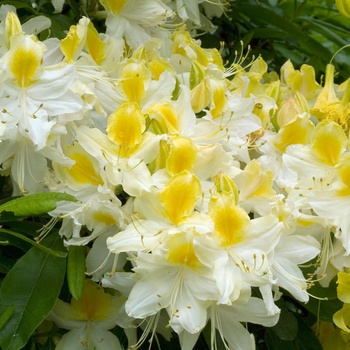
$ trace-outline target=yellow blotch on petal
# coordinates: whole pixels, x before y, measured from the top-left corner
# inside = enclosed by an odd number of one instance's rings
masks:
[[[115,14],[119,14],[120,12],[124,7],[128,0],[100,0],[100,2],[104,7],[106,10],[111,12]]]
[[[56,174],[60,177],[61,181],[67,183],[71,188],[81,187],[81,185],[92,185],[96,186],[104,184],[101,177],[98,172],[98,162],[85,151],[78,143],[73,143],[75,144],[66,146],[65,152],[67,156],[75,162],[70,168],[61,164],[53,162],[53,166]]]
[[[167,61],[159,59],[155,59],[157,60],[151,60],[148,64],[150,70],[152,74],[152,78],[155,80],[159,80],[160,75],[166,70],[169,68],[169,64]]]
[[[106,43],[101,40],[97,31],[92,22],[91,21],[88,25],[88,27],[87,36],[85,45],[89,53],[96,63],[100,65],[105,59],[106,57],[105,53],[105,49]]]
[[[84,153],[79,150],[75,151],[74,152],[72,147],[68,153],[69,157],[76,162],[74,163],[70,169],[67,168],[67,172],[77,183],[82,184],[89,184],[97,186],[103,184],[102,178],[98,173],[95,165],[91,156],[84,152]]]
[[[185,265],[194,270],[200,263],[195,253],[193,245],[193,236],[183,232],[184,233],[177,233],[170,236],[167,242],[168,256],[167,258],[169,262],[178,265]]]
[[[139,107],[136,103],[125,103],[109,116],[107,127],[108,138],[120,146],[120,152],[123,157],[127,157],[135,151],[142,140],[142,135],[146,128],[145,118]]]
[[[183,171],[186,170],[190,171],[193,167],[197,157],[197,149],[191,140],[187,138],[183,137],[177,137],[171,140],[171,144],[169,156],[166,164],[166,168],[170,175],[174,175]]]
[[[108,213],[101,212],[97,212],[93,214],[93,220],[100,223],[104,223],[107,226],[111,226],[115,224],[117,224],[117,222],[114,217],[108,214]]]
[[[175,225],[180,223],[192,214],[195,206],[201,195],[201,186],[199,180],[189,172],[185,171],[174,176],[160,193],[159,198],[162,205],[166,211],[169,219]]]
[[[111,295],[105,293],[103,288],[98,285],[90,280],[86,280],[85,283],[83,293],[81,297],[78,300],[72,299],[71,304],[72,308],[79,318],[83,320],[90,321],[98,321],[106,319],[110,311],[111,305]]]
[[[124,93],[130,102],[135,102],[140,104],[144,96],[147,85],[151,78],[151,73],[146,66],[144,62],[139,63],[137,62],[128,62],[121,70],[119,77],[122,79],[120,85],[122,88]]]
[[[348,140],[343,130],[337,123],[330,121],[325,120],[317,124],[312,139],[312,144],[311,149],[313,152],[321,161],[330,166],[336,165],[339,161],[341,154],[345,151],[348,141]]]
[[[304,145],[308,144],[311,138],[312,131],[314,130],[314,125],[309,119],[308,115],[305,114],[300,116],[295,117],[292,121],[288,123],[283,125],[280,129],[273,143],[276,148],[281,152],[284,153],[287,147],[294,144],[300,144]]]
[[[32,36],[22,36],[15,38],[18,39],[13,44],[10,50],[7,55],[8,68],[16,80],[19,87],[28,87],[37,80],[35,79],[42,62],[44,50],[43,45],[39,42]]]
[[[244,237],[248,229],[250,221],[248,214],[240,207],[236,206],[234,196],[226,194],[222,194],[220,195],[215,195],[210,199],[209,208],[209,214],[213,220],[215,233],[219,238],[223,247],[229,247],[238,243],[244,240]]]

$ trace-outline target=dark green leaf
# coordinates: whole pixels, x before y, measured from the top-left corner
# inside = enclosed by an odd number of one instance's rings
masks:
[[[298,323],[296,318],[294,314],[287,309],[287,307],[283,301],[283,299],[276,303],[281,310],[281,312],[280,317],[278,322],[275,326],[271,327],[271,329],[276,335],[279,339],[284,340],[293,340],[296,336],[298,332]]]
[[[57,201],[77,201],[74,197],[68,194],[64,193],[54,192],[46,193],[34,194],[22,197],[17,198],[0,205],[0,213],[5,211],[9,212],[13,212],[15,216],[21,216],[25,217],[38,215],[46,213],[55,209]]]
[[[15,261],[10,259],[6,257],[1,254],[0,253],[0,273],[2,273],[4,274],[9,272],[15,263]],[[1,250],[0,252],[1,253]]]
[[[81,297],[84,287],[86,266],[85,259],[85,246],[70,246],[68,251],[67,270],[67,276],[68,284],[70,292],[75,299],[79,299]]]
[[[46,317],[53,307],[56,301],[64,279],[66,264],[66,260],[48,254],[35,247],[31,249],[21,258],[17,262],[7,275],[1,284],[0,293],[0,310],[1,314],[9,305],[15,305],[15,312],[0,332],[0,344],[3,350],[16,350],[22,348],[27,342],[33,332],[36,328]],[[64,250],[61,238],[57,235],[52,235],[43,241],[49,249]]]
[[[7,306],[0,316],[0,332],[1,330],[9,320],[11,318],[15,311],[15,307],[12,303],[12,305],[7,305]]]
[[[58,251],[48,248],[46,246],[36,242],[33,240],[23,235],[6,229],[1,229],[0,227],[0,234],[3,233],[13,236],[22,240],[32,245],[50,255],[51,255],[62,258],[67,256],[66,252]]]
[[[15,246],[20,249],[24,252],[26,252],[31,248],[31,244],[25,240],[22,239],[22,237],[18,237],[3,231],[2,232],[0,228],[0,244],[3,245],[11,245]]]
[[[319,342],[311,328],[299,317],[297,317],[298,325],[298,333],[296,337],[290,341],[283,340],[278,337],[271,329],[267,330],[266,335],[266,343],[269,350],[322,350],[322,348]]]
[[[11,1],[2,0],[1,2],[0,0],[0,5],[3,5],[8,4],[13,6],[17,8],[16,9],[24,8],[31,12],[35,13],[35,11],[33,7],[31,6],[31,2],[26,0],[22,1],[9,0]]]

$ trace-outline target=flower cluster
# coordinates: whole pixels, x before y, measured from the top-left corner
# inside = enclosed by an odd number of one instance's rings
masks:
[[[204,49],[179,20],[191,22],[191,29],[210,23],[197,9],[200,2],[209,17],[223,14],[223,2],[139,0],[117,1],[100,0],[106,11],[106,33],[98,33],[91,21],[84,17],[60,40],[54,38],[43,41],[24,29],[13,10],[2,8],[0,44],[1,57],[0,64],[0,162],[2,175],[11,174],[15,194],[31,194],[45,191],[64,192],[74,196],[78,202],[62,202],[50,213],[54,220],[62,219],[60,234],[66,246],[89,246],[85,272],[90,276],[85,285],[83,297],[70,305],[59,300],[50,317],[59,327],[71,330],[62,339],[57,348],[73,348],[119,349],[119,342],[108,330],[117,325],[127,330],[131,346],[138,346],[144,339],[137,340],[133,331],[140,325],[146,334],[160,331],[165,337],[169,336],[168,326],[178,334],[182,349],[192,349],[204,327],[211,324],[211,348],[217,348],[217,333],[228,349],[255,349],[254,338],[242,324],[248,322],[270,327],[277,323],[280,311],[275,302],[286,289],[296,300],[306,303],[309,299],[308,288],[317,280],[326,287],[339,270],[348,277],[350,245],[349,201],[350,197],[350,157],[348,134],[350,83],[334,84],[334,66],[327,65],[324,87],[316,81],[313,68],[305,65],[297,71],[288,60],[279,74],[269,71],[265,61],[259,57],[244,68],[241,60],[226,68],[217,49]],[[312,275],[304,276],[299,266],[312,260],[315,267]],[[106,294],[96,283],[109,290]]]

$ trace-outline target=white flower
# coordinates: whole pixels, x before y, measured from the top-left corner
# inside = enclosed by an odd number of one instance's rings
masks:
[[[104,292],[103,288],[99,286],[90,280],[86,280],[82,296],[78,300],[72,299],[70,304],[62,301],[58,299],[54,308],[48,318],[53,321],[61,328],[71,330],[65,334],[56,346],[56,350],[67,350],[73,349],[84,350],[88,349],[101,350],[121,350],[122,348],[117,337],[112,333],[108,331],[116,326],[119,315],[118,313],[123,303],[124,297],[113,296]]]
[[[164,25],[167,18],[172,17],[172,12],[162,1],[156,0],[124,0],[120,1],[110,0],[102,0],[100,1],[107,11],[106,28],[107,26],[106,33],[117,38],[124,38],[128,44],[134,49],[148,41],[154,33],[158,26]]]

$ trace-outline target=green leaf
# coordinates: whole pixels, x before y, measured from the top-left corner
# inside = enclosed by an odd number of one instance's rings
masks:
[[[16,7],[16,9],[24,8],[28,10],[33,13],[35,13],[35,11],[33,7],[30,2],[31,1],[15,1],[13,0],[9,1],[3,0],[4,1],[0,1],[0,5],[7,4],[11,5],[15,7]]]
[[[0,316],[0,330],[1,330],[12,316],[13,315],[15,310],[15,306],[13,305],[8,305],[5,309]]]
[[[311,328],[299,317],[297,317],[298,325],[298,333],[296,337],[290,341],[283,340],[278,337],[272,330],[268,329],[266,332],[266,342],[268,350],[281,350],[279,349],[288,350],[322,350],[321,344],[319,342]]]
[[[265,26],[267,25],[271,27],[284,32],[291,38],[298,42],[301,48],[306,52],[313,55],[320,55],[325,59],[329,61],[331,57],[330,51],[328,50],[316,40],[311,37],[304,32],[296,25],[283,16],[280,15],[268,8],[264,7],[260,5],[239,5],[239,12],[254,20],[256,23],[260,23]]]
[[[85,246],[70,246],[68,251],[67,270],[67,276],[68,284],[70,292],[75,299],[79,299],[81,296],[84,288],[85,278],[86,265],[85,252]]]
[[[296,336],[298,332],[298,323],[296,318],[293,313],[288,310],[282,298],[281,300],[276,303],[281,310],[280,318],[279,319],[278,323],[274,326],[270,328],[276,335],[279,339],[284,340],[293,340]]]
[[[15,216],[21,216],[25,217],[38,215],[46,213],[55,209],[57,201],[77,201],[74,197],[68,194],[64,193],[54,192],[46,193],[34,194],[22,197],[17,198],[0,205],[0,212],[13,212]]]
[[[15,262],[15,261],[10,259],[7,257],[2,255],[0,249],[0,273],[1,273],[5,274],[9,272],[13,266]]]
[[[336,34],[334,30],[334,26],[330,28],[327,28],[329,25],[323,21],[318,20],[306,17],[301,18],[307,22],[311,24],[314,28],[317,31],[322,34],[326,37],[330,39],[335,43],[341,46],[347,45],[347,41],[343,39],[338,35]]]
[[[15,312],[0,332],[0,345],[3,350],[16,350],[22,348],[28,341],[31,335],[37,327],[46,317],[52,309],[57,299],[64,280],[66,265],[66,260],[50,255],[35,247],[34,247],[19,259],[4,279],[1,285],[0,292],[0,313],[7,309],[9,305],[15,305]],[[49,249],[64,250],[61,238],[57,235],[52,235],[43,241]]]

